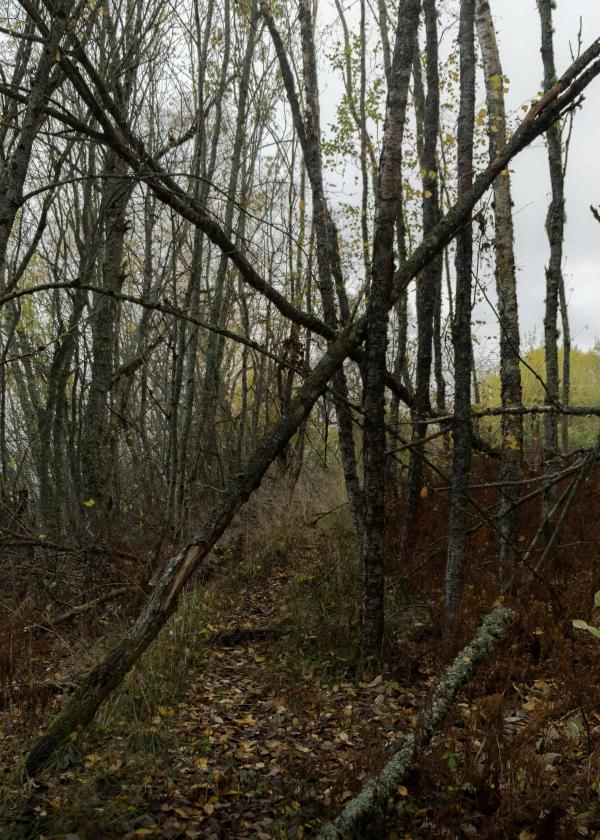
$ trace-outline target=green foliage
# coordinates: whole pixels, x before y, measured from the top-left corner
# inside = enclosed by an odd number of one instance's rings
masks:
[[[583,351],[575,347],[572,347],[570,361],[571,367],[570,405],[582,406],[600,406],[600,348],[598,344],[592,351]],[[545,377],[544,347],[534,347],[524,354],[521,369],[523,392],[523,404],[529,406],[546,404],[547,400],[542,383]],[[569,446],[574,449],[579,447],[593,445],[600,430],[599,418],[591,417],[570,417],[569,422]],[[480,380],[481,408],[501,405],[499,371],[495,369],[483,375]],[[530,439],[539,422],[539,418],[528,418],[525,423],[525,437]],[[491,418],[485,422],[491,432],[499,434],[499,418]],[[564,349],[559,347],[559,371],[562,371]]]
[[[286,596],[287,621],[297,635],[298,645],[314,652],[319,651],[320,657],[331,661],[352,660],[359,619],[361,568],[350,513],[346,506],[325,518],[318,525],[318,540],[321,550],[312,556],[303,558],[303,572],[291,580]]]
[[[572,622],[573,627],[577,629],[584,630],[588,632],[595,637],[600,639],[600,628],[589,624],[585,621],[580,619],[574,619]],[[600,609],[600,591],[595,593],[594,600],[594,607]]]

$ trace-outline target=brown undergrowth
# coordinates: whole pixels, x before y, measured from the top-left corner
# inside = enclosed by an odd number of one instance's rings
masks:
[[[4,817],[12,821],[6,837],[170,837],[307,837],[382,767],[407,732],[419,725],[419,711],[452,655],[440,636],[448,495],[439,481],[431,480],[408,557],[398,557],[402,503],[393,503],[389,514],[387,633],[381,675],[362,683],[353,669],[360,616],[360,567],[338,474],[305,476],[295,489],[270,479],[240,516],[216,555],[222,571],[207,587],[190,586],[177,615],[101,713],[92,730],[76,741],[36,783],[20,789],[5,785]],[[519,569],[509,601],[521,619],[455,704],[442,733],[433,740],[387,810],[387,821],[375,835],[402,838],[438,837],[593,838],[600,832],[598,746],[600,734],[600,650],[597,640],[571,628],[572,618],[592,619],[593,593],[600,588],[600,523],[597,518],[600,470],[593,470],[541,575],[522,595],[529,570]],[[56,709],[78,672],[118,635],[131,614],[126,605],[109,605],[73,619],[57,633],[24,633],[36,618],[27,602],[14,618],[12,642],[1,651],[14,660],[15,638],[29,639],[17,659],[28,664],[31,693],[12,691],[1,719],[2,769],[9,770],[47,714]],[[456,648],[471,639],[481,617],[495,600],[496,541],[487,524],[469,536],[464,600]],[[519,545],[527,547],[539,523],[540,502],[536,499],[520,512]],[[496,481],[494,464],[476,462],[473,484]],[[474,489],[477,504],[493,513],[496,490]],[[471,524],[475,527],[482,514],[474,510]]]
[[[454,716],[449,717],[443,734],[426,750],[408,786],[408,796],[400,799],[389,822],[393,837],[420,837],[561,838],[600,837],[600,647],[596,639],[571,627],[573,618],[592,619],[593,595],[600,587],[600,468],[595,466],[569,514],[556,549],[550,554],[537,579],[530,585],[531,568],[539,561],[544,543],[531,554],[527,565],[517,565],[514,583],[506,601],[520,613],[519,625],[467,688]],[[421,510],[412,552],[396,573],[409,581],[427,580],[438,610],[441,605],[440,585],[445,557],[444,530],[448,507],[448,494],[435,482]],[[468,541],[465,589],[456,648],[469,641],[483,614],[496,597],[495,565],[497,556],[495,534],[489,524],[473,532]],[[519,514],[519,548],[523,554],[541,522],[540,497],[524,505]],[[492,465],[478,460],[473,471],[472,485],[498,480]],[[472,495],[482,509],[494,513],[495,489],[473,489]],[[426,651],[441,664],[449,654],[435,634],[426,643]],[[481,512],[472,508],[471,527],[482,521]],[[389,541],[393,544],[398,535],[392,528]]]

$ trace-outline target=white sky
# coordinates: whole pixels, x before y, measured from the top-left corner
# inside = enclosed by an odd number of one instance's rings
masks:
[[[581,349],[589,349],[600,336],[600,225],[591,215],[589,204],[600,205],[600,77],[587,90],[583,107],[576,115],[566,181],[566,201],[567,221],[564,270],[567,289],[572,338]],[[550,189],[546,153],[543,141],[538,141],[535,146],[524,151],[513,163],[513,197],[515,208],[515,231],[517,263],[519,270],[519,298],[522,336],[529,334],[536,328],[538,340],[542,337],[544,302],[544,272],[548,251],[544,223]],[[491,3],[495,15],[504,71],[511,81],[507,101],[509,110],[515,109],[538,89],[542,78],[542,68],[539,50],[539,21],[535,0],[496,0]],[[558,0],[555,14],[555,49],[558,75],[570,64],[569,39],[575,46],[580,16],[583,20],[583,48],[587,47],[600,33],[600,0]]]
[[[590,349],[600,337],[600,226],[589,210],[590,204],[600,205],[600,76],[587,90],[583,107],[576,115],[566,181],[566,204],[567,220],[564,269],[573,343],[582,349]],[[534,332],[538,346],[543,339],[545,272],[549,249],[545,231],[545,220],[550,194],[547,155],[543,139],[520,154],[511,164],[521,336],[525,348]],[[504,72],[510,81],[507,97],[507,113],[522,116],[521,106],[535,96],[542,86],[543,70],[540,52],[540,25],[536,0],[490,0],[496,26]],[[557,0],[554,16],[556,65],[559,76],[571,62],[569,41],[575,50],[581,16],[583,23],[582,38],[584,50],[600,33],[600,0]],[[335,120],[335,110],[342,93],[341,82],[326,71],[327,61],[321,56],[324,73],[321,86],[322,127]],[[486,357],[498,345],[496,340],[489,341],[485,338],[498,333],[497,322],[488,305],[481,304],[473,316],[489,323],[480,329],[479,355]],[[338,199],[349,191],[356,194],[356,187],[348,176],[340,180],[330,174],[326,180]],[[324,0],[320,5],[320,25],[326,28],[337,18],[332,0]],[[357,3],[345,0],[344,4],[351,24],[357,13]],[[485,105],[485,92],[479,90],[480,105]]]

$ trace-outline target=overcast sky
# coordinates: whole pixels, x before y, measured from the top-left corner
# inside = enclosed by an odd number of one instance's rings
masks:
[[[600,77],[587,90],[583,109],[577,111],[566,180],[566,202],[567,220],[564,268],[573,341],[582,349],[591,348],[600,336],[600,225],[593,217],[589,209],[590,204],[600,205]],[[544,268],[549,253],[544,224],[550,189],[545,145],[540,140],[533,148],[523,151],[513,163],[513,190],[521,327],[523,336],[536,329],[541,338],[544,305]],[[539,52],[539,21],[535,0],[497,0],[491,4],[495,13],[504,71],[511,81],[506,103],[510,110],[516,109],[538,89],[542,77],[541,58]],[[569,39],[575,45],[580,16],[583,20],[583,48],[600,35],[600,0],[557,0],[555,15],[555,48],[558,75],[570,64]]]
[[[584,105],[576,114],[566,181],[566,204],[567,220],[564,269],[573,343],[582,349],[591,349],[600,337],[600,225],[591,214],[589,204],[600,205],[600,76],[587,90]],[[547,153],[542,139],[515,158],[511,166],[515,222],[516,251],[521,335],[526,348],[534,332],[539,346],[543,338],[545,271],[549,249],[545,231],[545,220],[550,194]],[[522,105],[529,102],[542,87],[543,70],[540,52],[540,21],[535,0],[490,0],[497,29],[504,74],[510,79],[506,112],[523,117]],[[578,29],[582,17],[584,50],[600,33],[600,0],[557,0],[555,14],[555,48],[557,71],[559,76],[571,62],[569,41],[576,50]],[[324,72],[321,85],[321,106],[324,126],[335,120],[335,108],[342,95],[341,83],[327,68],[327,60],[321,55]],[[477,306],[475,318],[488,320],[488,326],[479,327],[479,358],[486,359],[497,347],[497,340],[486,340],[487,335],[498,334],[497,322],[488,305]],[[327,177],[334,202],[357,192],[357,187],[347,173]],[[332,1],[322,0],[319,12],[321,26],[329,27],[338,17]],[[352,0],[344,2],[351,27],[358,13],[358,4]],[[457,36],[456,27],[445,35],[441,53],[447,52],[449,38]],[[485,92],[480,88],[478,107],[485,104]]]

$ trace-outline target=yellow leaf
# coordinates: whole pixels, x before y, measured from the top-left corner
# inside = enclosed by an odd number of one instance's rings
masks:
[[[398,785],[396,789],[398,794],[403,797],[409,796],[408,795],[408,789],[403,785]]]
[[[174,709],[160,705],[158,708],[159,715],[163,717],[171,718],[175,715]]]
[[[89,508],[93,507],[95,504],[95,500],[91,498],[82,502],[83,505]]]
[[[429,190],[425,190],[424,192],[424,196],[426,199],[430,199],[432,196],[433,195],[431,191]]]
[[[516,436],[511,434],[504,435],[504,442],[505,448],[507,448],[515,451],[519,451],[519,442]]]
[[[421,489],[420,493],[420,497],[424,499],[428,497],[429,493],[428,488],[425,484]]]
[[[212,815],[215,809],[213,803],[209,802],[204,805],[203,809],[206,814],[210,816],[211,815]]]

